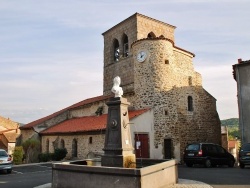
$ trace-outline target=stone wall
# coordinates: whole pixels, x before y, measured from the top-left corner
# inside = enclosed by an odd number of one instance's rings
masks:
[[[216,100],[207,92],[202,88],[201,75],[194,70],[192,59],[193,58],[192,54],[176,49],[171,41],[164,39],[147,39],[136,42],[132,47],[134,56],[135,68],[135,79],[134,83],[135,91],[135,95],[133,103],[135,108],[138,109],[149,107],[153,108],[154,112],[154,128],[155,136],[154,144],[156,148],[164,145],[164,138],[170,138],[173,142],[173,151],[177,156],[173,156],[180,160],[182,151],[183,151],[187,143],[201,141],[220,143],[220,123],[216,108]],[[148,55],[146,60],[142,63],[137,62],[136,57],[137,51],[144,50]],[[189,111],[188,108],[188,97],[191,96],[193,100],[193,110]]]
[[[32,129],[22,129],[21,132],[21,141],[23,142],[31,138],[35,135],[37,135],[37,133]]]
[[[174,36],[174,32],[175,28],[176,27],[171,25],[149,17],[142,15],[138,14],[140,15],[137,15],[137,40],[145,38],[147,38],[148,34],[152,32],[155,36],[156,37],[160,37],[167,38],[173,41],[173,42],[175,41]]]
[[[72,159],[72,144],[74,139],[76,139],[77,143],[77,158],[80,159],[86,159],[88,154],[91,152],[102,152],[102,150],[104,146],[105,133],[103,132],[98,133],[100,134],[89,134],[69,135],[60,135],[50,136],[46,135],[42,136],[42,152],[45,153],[47,152],[47,147],[46,149],[47,141],[49,141],[49,152],[53,154],[55,146],[61,148],[60,144],[62,139],[63,139],[65,144],[65,148],[66,148],[68,153],[67,154],[66,159]],[[92,137],[92,143],[89,143],[89,138]]]
[[[130,47],[133,41],[137,40],[137,34],[135,29],[136,27],[136,19],[132,17],[124,21],[122,25],[118,25],[113,28],[112,28],[103,34],[104,38],[104,64],[103,87],[103,91],[104,95],[108,95],[111,94],[110,90],[111,90],[113,83],[113,78],[117,76],[120,76],[122,81],[121,85],[123,86],[123,90],[126,92],[131,92],[133,86],[131,86],[133,82],[133,68],[133,64],[132,57],[130,51]],[[119,43],[120,55],[120,60],[115,62],[114,57],[114,40],[117,39]],[[128,38],[128,47],[129,53],[127,57],[124,57],[122,51],[123,53],[123,37],[126,35]]]
[[[175,27],[165,23],[148,17],[137,13],[112,28],[104,33],[103,32],[104,40],[104,65],[103,88],[103,94],[108,95],[111,93],[110,90],[112,87],[113,81],[113,77],[120,76],[122,81],[121,86],[123,87],[124,93],[133,92],[134,90],[134,68],[133,55],[131,51],[130,47],[133,42],[147,37],[149,33],[153,33],[157,37],[163,36],[173,41],[174,43],[174,31]],[[119,61],[114,61],[114,40],[117,39],[119,43],[120,54],[121,56]],[[124,57],[122,53],[123,51],[123,37],[126,35],[128,38],[129,53],[128,57]]]

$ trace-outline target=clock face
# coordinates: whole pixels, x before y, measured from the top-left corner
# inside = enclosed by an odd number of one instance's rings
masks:
[[[142,62],[145,61],[146,57],[147,57],[147,53],[144,51],[139,51],[137,55],[137,60],[138,62]]]

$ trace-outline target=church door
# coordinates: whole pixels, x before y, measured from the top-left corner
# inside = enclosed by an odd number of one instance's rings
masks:
[[[167,159],[171,159],[172,157],[172,143],[171,139],[164,139],[164,158]]]
[[[149,138],[148,134],[135,134],[135,150],[136,158],[149,158]]]

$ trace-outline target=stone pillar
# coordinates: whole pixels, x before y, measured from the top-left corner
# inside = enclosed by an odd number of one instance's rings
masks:
[[[132,143],[130,129],[128,113],[128,107],[129,103],[126,98],[119,97],[115,97],[110,99],[107,103],[108,107],[108,117],[107,121],[105,138],[104,153],[101,160],[102,166],[117,167],[133,168],[137,165],[135,164],[136,160]]]

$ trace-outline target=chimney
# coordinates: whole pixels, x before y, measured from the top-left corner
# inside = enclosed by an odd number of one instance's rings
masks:
[[[241,57],[239,60],[238,58],[238,63],[239,65],[242,61]]]

